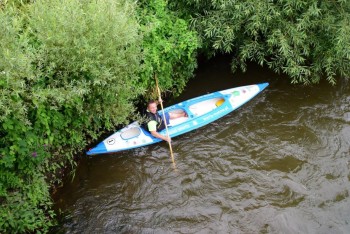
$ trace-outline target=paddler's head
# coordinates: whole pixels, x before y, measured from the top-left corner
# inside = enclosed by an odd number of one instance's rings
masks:
[[[157,108],[158,102],[154,100],[152,100],[148,102],[147,109],[148,111],[154,114],[157,112]]]

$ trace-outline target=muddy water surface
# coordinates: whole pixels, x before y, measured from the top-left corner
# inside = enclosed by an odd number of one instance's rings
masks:
[[[164,104],[171,104],[211,92],[237,86],[269,81],[271,85],[255,98],[236,111],[211,124],[172,140],[177,170],[173,169],[167,145],[163,143],[151,146],[115,154],[86,157],[81,161],[73,181],[68,181],[55,195],[56,209],[63,211],[59,225],[53,229],[51,233],[350,233],[350,84],[345,82],[339,82],[334,88],[325,82],[315,86],[308,87],[291,85],[288,79],[253,64],[249,66],[246,73],[231,74],[228,58],[220,57],[200,64],[196,77],[189,83],[184,93],[179,97]]]

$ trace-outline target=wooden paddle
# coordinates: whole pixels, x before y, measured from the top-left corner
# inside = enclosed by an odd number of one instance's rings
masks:
[[[162,112],[163,120],[164,121],[167,135],[168,138],[170,138],[167,125],[166,119],[163,106],[162,101],[160,101],[161,108]],[[174,159],[172,147],[171,142],[169,142],[169,146],[172,162],[175,169],[176,167],[175,161]],[[156,86],[158,94],[159,100],[163,100],[161,98],[161,93],[159,88],[157,76],[155,75]]]

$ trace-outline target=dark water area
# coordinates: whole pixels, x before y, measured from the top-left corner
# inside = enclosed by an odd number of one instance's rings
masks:
[[[54,195],[55,209],[62,212],[58,226],[51,230],[52,233],[319,233],[350,233],[350,87],[348,82],[339,80],[337,86],[332,86],[326,82],[311,86],[291,85],[289,79],[254,64],[250,64],[246,73],[237,72],[233,75],[230,71],[230,59],[226,57],[218,57],[200,64],[195,78],[191,80],[183,94],[165,105],[169,105],[204,94],[233,87],[269,81],[270,86],[249,102],[230,114],[208,125],[179,137],[174,138],[172,142],[177,170],[173,168],[167,144],[163,143],[128,151],[105,155],[86,156],[80,162],[73,180],[67,180],[64,186]]]

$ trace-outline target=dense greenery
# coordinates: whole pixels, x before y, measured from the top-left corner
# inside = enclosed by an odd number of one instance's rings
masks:
[[[198,47],[198,43],[197,34],[188,30],[188,25],[186,21],[177,17],[167,9],[166,1],[162,0],[144,1],[139,1],[141,26],[144,37],[142,47],[144,55],[143,62],[143,68],[140,77],[140,83],[154,90],[155,84],[153,77],[156,74],[163,90],[169,90],[174,95],[178,94],[183,90],[188,79],[193,76],[193,72],[196,67],[196,61],[195,52]],[[156,92],[151,93],[156,95]]]
[[[350,18],[350,1],[346,0],[325,1],[315,0],[271,0],[267,1],[255,0],[248,1],[238,0],[180,0],[171,2],[173,8],[192,21],[192,26],[199,32],[206,52],[210,54],[222,52],[234,54],[232,65],[234,71],[238,66],[245,70],[247,61],[254,61],[262,65],[266,65],[277,72],[283,72],[289,75],[294,83],[316,83],[322,78],[327,78],[330,83],[334,83],[337,75],[349,78],[350,72]]]
[[[140,56],[138,25],[137,21],[131,17],[133,13],[132,5],[124,4],[117,4],[113,1],[105,1],[101,3],[56,0],[56,1],[38,1],[21,9],[25,14],[10,7],[0,12],[1,36],[0,74],[1,90],[0,109],[2,113],[0,126],[1,140],[0,194],[1,198],[0,230],[19,232],[39,230],[45,231],[51,224],[50,198],[48,180],[45,176],[48,172],[54,173],[68,161],[72,162],[72,154],[87,145],[86,136],[95,137],[99,129],[111,129],[113,125],[125,121],[133,109],[131,99],[140,92],[133,83],[137,78]]]
[[[0,162],[0,194],[1,198],[0,227],[1,232],[9,231],[22,232],[38,228],[37,224],[51,221],[46,219],[45,213],[50,203],[47,185],[39,168],[43,163],[45,155],[44,146],[40,150],[40,157],[38,154],[36,147],[39,143],[39,139],[35,135],[34,131],[28,119],[28,107],[24,98],[27,94],[26,83],[35,77],[31,66],[31,60],[33,55],[27,45],[27,39],[18,36],[21,26],[20,19],[15,17],[16,12],[9,9],[7,12],[0,12],[0,42],[2,46],[0,48],[0,108],[2,114],[0,118],[0,143],[1,147],[0,152],[1,157]],[[24,48],[28,48],[26,52]]]
[[[96,139],[103,131],[112,130],[115,126],[126,123],[134,114],[134,101],[141,96],[148,97],[152,94],[145,91],[154,89],[154,74],[157,74],[163,89],[179,93],[182,89],[196,66],[195,53],[197,46],[196,34],[189,31],[187,23],[176,17],[167,8],[164,0],[148,1],[138,5],[129,1],[53,0],[49,1],[38,0],[36,1],[7,1],[0,6],[0,78],[0,138],[0,232],[46,232],[52,224],[54,214],[51,210],[50,185],[59,183],[60,175],[65,165],[74,165],[73,155],[77,152],[81,152],[88,143]]]

